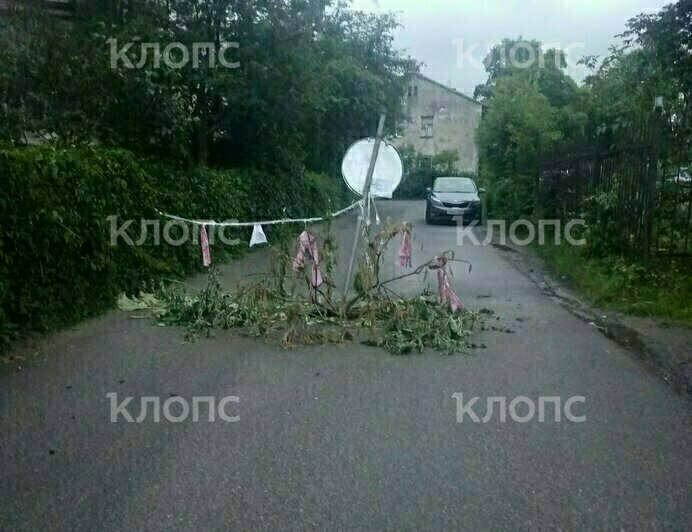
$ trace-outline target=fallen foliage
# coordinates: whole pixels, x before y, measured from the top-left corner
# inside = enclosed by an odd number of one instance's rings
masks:
[[[354,282],[355,294],[348,299],[337,289],[332,277],[335,247],[333,238],[327,234],[320,250],[323,283],[317,287],[313,286],[312,265],[308,264],[295,270],[289,266],[293,259],[285,246],[275,254],[269,271],[249,286],[232,293],[223,291],[216,268],[210,269],[208,286],[193,295],[178,286],[160,285],[154,294],[144,293],[138,298],[121,298],[123,310],[141,310],[149,308],[155,311],[160,324],[185,327],[185,337],[190,340],[202,335],[210,335],[216,329],[230,329],[241,335],[278,337],[284,347],[313,344],[338,344],[358,338],[365,344],[377,346],[397,355],[423,351],[426,347],[445,353],[463,352],[473,345],[468,341],[480,314],[464,309],[455,311],[428,293],[406,299],[387,288],[393,281],[416,275],[425,275],[440,268],[440,256],[447,262],[456,261],[450,251],[436,257],[407,273],[384,281],[380,280],[381,261],[387,244],[402,230],[403,225],[384,228],[369,241],[359,260],[359,269]]]

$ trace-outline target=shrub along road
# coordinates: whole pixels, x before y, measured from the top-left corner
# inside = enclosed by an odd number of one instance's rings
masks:
[[[22,358],[1,368],[0,396],[2,473],[0,523],[1,530],[210,530],[307,528],[474,529],[505,528],[687,528],[692,519],[689,491],[692,474],[692,432],[689,401],[677,395],[633,359],[630,354],[546,296],[511,264],[504,252],[492,247],[456,246],[456,227],[423,225],[424,202],[380,203],[380,215],[414,223],[413,265],[449,248],[474,264],[471,274],[455,264],[455,288],[466,307],[495,311],[473,340],[488,347],[472,351],[472,356],[419,355],[396,357],[356,342],[339,346],[312,346],[285,351],[272,341],[234,337],[224,331],[195,343],[184,343],[181,332],[115,311],[16,352]],[[204,406],[200,422],[154,422],[151,412],[142,423],[110,422],[110,392],[135,398],[127,407],[134,418],[140,414],[140,397],[180,398],[238,396],[225,411],[241,417],[238,423],[208,422]],[[537,403],[540,396],[585,397],[572,411],[586,422],[555,421],[551,402],[547,405],[545,422],[500,421],[497,409],[487,423],[457,422],[456,393],[480,398],[472,409],[483,418],[487,398],[525,396]],[[221,269],[230,287],[241,274],[260,271],[267,255],[259,251]],[[341,249],[349,249],[353,216],[334,224]],[[435,279],[408,279],[395,290],[413,294]],[[388,258],[383,278],[400,270]]]

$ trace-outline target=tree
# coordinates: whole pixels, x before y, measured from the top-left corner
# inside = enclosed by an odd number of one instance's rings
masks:
[[[692,56],[689,51],[692,47],[692,0],[681,0],[665,7],[656,14],[641,14],[629,20],[625,31],[621,36],[624,43],[621,47],[612,46],[609,55],[602,60],[594,56],[585,57],[581,62],[591,69],[591,74],[584,82],[591,91],[593,101],[591,119],[599,133],[607,132],[613,137],[618,137],[618,133],[651,119],[655,97],[663,97],[665,113],[668,118],[668,133],[679,140],[689,142],[692,133],[690,121],[692,113]]]
[[[559,108],[565,107],[572,101],[577,90],[577,85],[564,71],[567,65],[564,53],[559,50],[553,49],[543,50],[541,43],[535,40],[525,40],[520,37],[516,39],[503,39],[502,43],[493,47],[484,61],[488,77],[487,83],[476,86],[474,97],[478,99],[491,100],[495,90],[500,80],[507,77],[517,77],[534,84],[538,89],[548,100],[552,106]]]
[[[509,76],[498,80],[495,86],[490,106],[486,111],[478,132],[478,140],[481,157],[482,179],[492,186],[493,192],[491,198],[494,215],[516,218],[531,214],[534,203],[535,178],[541,153],[562,137],[557,122],[558,112],[532,82],[522,77]]]
[[[331,0],[172,0],[140,3],[134,12],[125,12],[105,1],[105,8],[67,22],[53,20],[33,12],[2,20],[9,30],[0,32],[0,96],[6,127],[0,127],[0,139],[16,141],[23,131],[46,131],[64,143],[97,141],[127,147],[136,151],[201,164],[260,166],[283,172],[300,173],[304,165],[319,171],[336,171],[340,157],[354,138],[371,134],[381,111],[388,110],[390,129],[401,116],[404,90],[417,64],[394,47],[392,34],[398,23],[393,15],[368,15],[346,9],[348,3]],[[209,43],[210,50],[174,65],[152,53],[154,44],[161,52],[172,46],[176,62],[191,52],[201,43]],[[230,68],[209,59],[224,54],[226,61],[238,61],[240,68]]]
[[[408,198],[425,198],[425,188],[432,186],[434,178],[454,175],[458,175],[457,165],[459,158],[457,150],[445,150],[433,156],[428,156],[418,153],[413,145],[405,145],[399,151],[403,164],[404,174],[402,182],[395,193],[397,197]]]

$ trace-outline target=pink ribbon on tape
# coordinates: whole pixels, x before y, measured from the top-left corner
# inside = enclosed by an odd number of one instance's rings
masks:
[[[319,253],[315,236],[306,230],[299,237],[299,247],[298,252],[293,262],[293,266],[294,270],[297,270],[304,266],[306,255],[309,255],[312,260],[312,271],[311,280],[313,287],[317,288],[319,286],[323,283],[323,275],[319,268]]]
[[[211,266],[211,257],[209,244],[208,237],[205,225],[201,225],[200,234],[200,242],[202,251],[203,263],[205,267]]]
[[[412,251],[411,248],[411,233],[409,225],[405,224],[403,231],[401,245],[398,254],[398,264],[403,267],[412,267],[411,258]]]
[[[443,257],[436,257],[437,272],[438,280],[439,300],[440,304],[445,304],[449,301],[453,312],[455,312],[461,308],[461,304],[459,299],[451,286],[449,276],[447,269],[447,259]]]

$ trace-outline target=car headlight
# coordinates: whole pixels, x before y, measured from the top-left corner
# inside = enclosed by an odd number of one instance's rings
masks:
[[[442,207],[443,205],[441,201],[442,200],[440,200],[434,196],[431,196],[431,202],[433,205]]]

